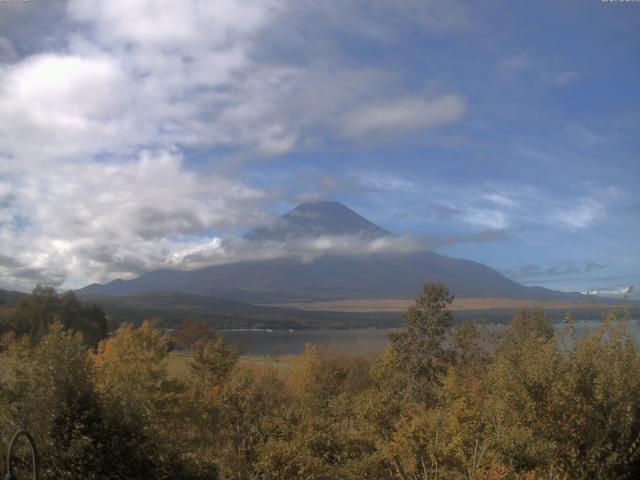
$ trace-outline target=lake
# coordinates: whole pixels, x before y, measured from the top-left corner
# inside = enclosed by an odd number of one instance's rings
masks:
[[[362,329],[356,328],[352,329],[319,329],[297,330],[247,330],[243,329],[231,330],[220,330],[227,343],[240,345],[247,355],[299,354],[304,351],[305,344],[324,345],[330,345],[339,351],[348,351],[366,354],[374,354],[382,352],[388,343],[388,333],[397,329],[376,329],[372,328]],[[597,320],[575,322],[576,332],[580,335],[598,326],[601,322]],[[640,325],[635,321],[631,324],[636,337],[640,342]],[[489,331],[497,332],[505,327],[504,325],[489,325]],[[555,328],[561,328],[565,324],[557,323]]]

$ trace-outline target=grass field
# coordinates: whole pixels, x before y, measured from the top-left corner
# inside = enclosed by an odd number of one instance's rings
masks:
[[[360,313],[373,312],[403,312],[415,300],[411,299],[384,299],[375,298],[371,299],[357,299],[301,303],[272,304],[271,306],[294,308],[307,311],[323,311]],[[564,309],[568,310],[579,309],[593,309],[595,305],[590,301],[538,300],[501,298],[497,297],[481,298],[456,298],[450,308],[455,311],[477,310],[512,309],[540,306],[546,309]]]
[[[255,365],[270,365],[284,372],[288,371],[292,366],[294,356],[288,355],[244,355],[240,357],[240,363]],[[173,379],[179,379],[189,374],[189,364],[192,358],[190,354],[173,352],[169,354],[166,364],[169,377]],[[6,354],[0,352],[0,381],[6,381],[10,375],[7,369]]]
[[[270,365],[284,372],[288,371],[293,365],[293,356],[289,355],[244,355],[240,357],[240,363],[255,365]],[[177,353],[174,352],[169,355],[167,362],[167,369],[170,377],[176,379],[181,378],[189,374],[189,364],[191,360],[191,354]]]

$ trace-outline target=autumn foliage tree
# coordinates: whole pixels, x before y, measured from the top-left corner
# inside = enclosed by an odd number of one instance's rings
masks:
[[[7,376],[0,389],[0,400],[3,414],[2,431],[3,443],[18,429],[25,429],[34,436],[39,449],[44,479],[99,479],[103,480],[142,479],[155,469],[156,462],[144,451],[141,434],[123,423],[118,413],[112,410],[104,403],[99,391],[96,387],[92,360],[80,335],[66,330],[60,322],[49,326],[47,334],[37,343],[32,343],[26,336],[12,345],[6,358],[8,369]]]
[[[153,467],[153,476],[170,478],[179,475],[188,478],[185,468],[182,449],[184,417],[183,400],[184,386],[168,377],[166,362],[172,344],[170,340],[153,327],[149,321],[145,321],[139,328],[129,324],[123,325],[109,338],[101,343],[93,358],[96,386],[105,408],[117,415],[125,429],[137,438],[140,447]]]
[[[191,350],[196,348],[198,344],[204,343],[211,339],[217,338],[217,334],[211,327],[204,323],[191,320],[184,320],[175,333],[174,338],[177,347],[186,350]]]

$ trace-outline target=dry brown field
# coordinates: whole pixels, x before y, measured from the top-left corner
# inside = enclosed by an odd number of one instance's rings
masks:
[[[402,312],[412,303],[413,299],[352,299],[348,300],[326,301],[303,303],[291,303],[269,304],[271,306],[287,307],[310,311],[355,312]],[[542,300],[501,298],[479,298],[456,298],[452,306],[452,310],[479,310],[514,309],[539,306],[546,309],[583,309],[594,308],[594,304],[590,301]]]

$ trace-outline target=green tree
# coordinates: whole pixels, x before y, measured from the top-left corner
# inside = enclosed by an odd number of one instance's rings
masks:
[[[436,400],[438,388],[444,375],[454,359],[454,353],[445,343],[446,336],[452,324],[452,315],[448,307],[453,301],[453,297],[442,282],[437,282],[424,285],[423,292],[415,301],[414,305],[409,306],[405,314],[404,330],[390,335],[391,345],[395,353],[400,368],[406,371],[410,380],[409,387],[411,395],[416,399],[428,405],[433,405]]]
[[[58,321],[67,329],[81,334],[85,344],[94,346],[107,335],[107,319],[101,308],[93,304],[85,304],[79,301],[74,293],[70,291],[60,294],[52,287],[44,287],[38,284],[30,295],[20,300],[15,306],[3,309],[0,319],[0,326],[3,332],[13,331],[19,337],[25,335],[36,341],[46,335],[51,324]]]

